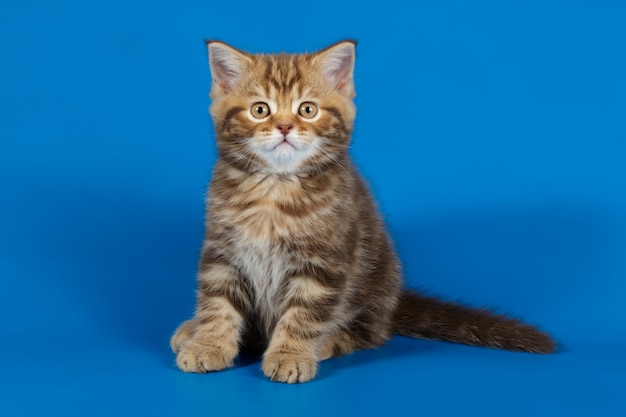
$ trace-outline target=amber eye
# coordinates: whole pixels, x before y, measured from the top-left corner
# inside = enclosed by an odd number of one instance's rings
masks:
[[[251,113],[253,117],[257,119],[261,119],[265,118],[270,115],[270,110],[268,105],[266,103],[262,102],[258,102],[254,104],[253,104],[250,110]]]
[[[301,117],[305,118],[310,119],[316,116],[318,112],[318,108],[314,103],[310,102],[305,102],[300,105],[298,112]]]

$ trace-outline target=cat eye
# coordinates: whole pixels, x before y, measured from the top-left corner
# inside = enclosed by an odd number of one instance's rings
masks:
[[[261,119],[265,118],[270,115],[270,111],[269,107],[266,103],[260,102],[256,102],[258,103],[253,104],[250,110],[253,117],[257,119]]]
[[[299,115],[305,118],[310,119],[316,116],[318,112],[318,108],[314,103],[310,102],[305,102],[300,105],[298,112]]]

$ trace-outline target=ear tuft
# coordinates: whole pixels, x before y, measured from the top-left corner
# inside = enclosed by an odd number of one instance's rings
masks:
[[[341,41],[319,52],[317,58],[320,62],[323,75],[337,91],[347,95],[354,95],[353,76],[356,51],[355,50],[356,43],[353,41]]]
[[[206,41],[209,57],[209,64],[214,86],[221,93],[226,94],[230,92],[235,84],[243,76],[245,69],[245,61],[247,58],[244,53],[220,41]]]

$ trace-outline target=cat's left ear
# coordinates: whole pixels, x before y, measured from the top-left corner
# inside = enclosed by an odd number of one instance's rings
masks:
[[[354,96],[353,74],[356,54],[355,50],[356,42],[349,40],[345,40],[330,46],[316,54],[315,61],[319,63],[324,76],[337,91],[350,97]]]

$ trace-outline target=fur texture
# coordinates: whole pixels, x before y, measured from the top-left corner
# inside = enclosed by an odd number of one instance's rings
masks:
[[[355,116],[353,75],[355,42],[343,41],[314,54],[250,55],[215,40],[207,43],[213,80],[210,112],[215,122],[219,159],[214,169],[207,205],[206,234],[200,262],[196,313],[192,319],[182,324],[170,341],[180,369],[190,372],[209,372],[231,367],[241,348],[254,348],[263,352],[262,370],[272,380],[290,383],[310,381],[316,374],[318,361],[358,350],[380,346],[395,334],[546,354],[555,350],[553,339],[531,326],[490,312],[423,296],[403,288],[400,264],[367,187],[349,159],[348,150]]]

